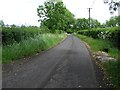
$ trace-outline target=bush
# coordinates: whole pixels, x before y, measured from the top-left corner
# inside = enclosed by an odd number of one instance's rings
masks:
[[[95,39],[103,39],[112,41],[116,47],[117,46],[120,50],[120,42],[119,44],[120,40],[120,28],[119,30],[120,27],[114,27],[112,28],[103,28],[91,29],[90,31],[86,30],[84,30],[78,31],[78,34],[87,35],[85,36],[90,36]]]
[[[33,36],[40,34],[38,33],[42,33],[40,29],[41,28],[35,27],[30,26],[28,27],[23,26],[21,27],[3,27],[2,30],[2,44],[5,45],[9,45],[14,43],[15,42],[19,43],[20,41],[25,40],[30,37],[35,37]]]
[[[34,38],[30,38],[26,40],[23,40],[19,43],[14,43],[11,45],[7,45],[2,47],[2,63],[8,63],[12,61],[23,57],[32,55],[41,51],[42,51],[46,50],[55,45],[59,42],[64,38],[65,38],[65,34],[38,34],[40,35],[36,35]]]

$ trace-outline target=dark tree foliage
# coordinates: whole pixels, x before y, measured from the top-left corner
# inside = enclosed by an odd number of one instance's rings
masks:
[[[111,14],[115,13],[113,12],[116,11],[118,10],[118,7],[120,7],[120,1],[118,0],[104,0],[105,5],[106,4],[109,4],[109,9]]]

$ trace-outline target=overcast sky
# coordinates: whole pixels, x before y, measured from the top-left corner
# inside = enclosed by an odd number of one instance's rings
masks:
[[[5,24],[13,25],[12,24],[20,25],[22,24],[31,25],[35,25],[39,26],[38,20],[39,18],[37,15],[37,9],[38,5],[39,5],[43,4],[45,0],[0,0],[0,20],[2,20],[6,23]],[[107,20],[112,16],[118,15],[118,12],[117,12],[113,15],[110,14],[109,10],[109,6],[104,4],[103,1],[104,0],[62,0],[67,8],[68,9],[74,14],[76,18],[88,18],[88,9],[86,8],[91,8],[92,6],[91,13],[91,17],[95,19],[96,19],[102,23],[103,23]],[[94,1],[94,5],[93,3]]]

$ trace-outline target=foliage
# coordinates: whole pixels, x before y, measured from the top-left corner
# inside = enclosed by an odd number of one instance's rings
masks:
[[[4,25],[4,24],[3,20],[0,20],[0,27],[3,27]]]
[[[116,61],[111,61],[104,63],[104,68],[105,68],[107,73],[110,78],[111,81],[114,85],[114,87],[119,88],[120,88],[120,70],[119,72],[120,68],[120,58],[119,60],[115,62]]]
[[[109,27],[115,27],[119,25],[120,16],[115,16],[113,17],[112,17],[108,20],[106,22],[106,26]]]
[[[49,2],[45,2],[44,5],[40,5],[37,9],[38,15],[40,19],[38,20],[41,22],[41,26],[45,26],[54,33],[56,29],[57,30],[62,30],[66,31],[67,29],[71,28],[72,23],[73,25],[74,19],[74,15],[64,6],[63,2],[53,2],[47,1]]]
[[[95,39],[102,39],[109,40],[115,43],[115,47],[116,45],[119,49],[120,45],[120,42],[119,44],[120,40],[120,27],[116,27],[112,28],[95,28],[89,31],[90,30],[84,30],[78,31],[78,34],[83,34],[84,35],[93,37]]]
[[[76,21],[74,25],[74,29],[79,30],[81,30],[88,29],[89,25],[88,23],[88,19],[82,18],[78,18],[80,19],[76,19]],[[91,17],[91,28],[96,28],[101,27],[100,21],[99,23],[98,20],[94,19],[93,19]]]
[[[112,44],[111,42],[110,44],[110,41],[99,39],[101,40],[97,39],[96,39],[89,37],[81,35],[77,35],[79,38],[88,43],[89,46],[90,44],[91,49],[95,51],[101,51],[105,48],[108,47],[106,48],[111,48]]]
[[[91,24],[91,28],[97,28],[101,27],[101,24],[98,20],[91,18],[91,22],[90,20]]]
[[[22,41],[18,43],[14,43],[11,45],[3,46],[2,49],[2,62],[4,63],[8,63],[14,60],[27,56],[34,54],[38,52],[46,50],[56,44],[62,40],[65,36],[64,34],[55,34],[57,35],[53,34],[39,34],[37,35],[33,38],[30,37],[30,38],[26,40],[22,40]]]
[[[110,13],[113,14],[115,10],[116,12],[119,6],[120,8],[120,1],[118,0],[114,1],[116,0],[104,0],[105,5],[107,3],[109,6]]]
[[[88,19],[83,18],[79,18],[78,20],[77,18],[74,26],[74,29],[78,29],[76,30],[82,29],[80,30],[88,29]]]
[[[30,37],[34,37],[35,35],[39,35],[38,34],[43,32],[42,29],[41,29],[37,27],[31,26],[27,27],[23,26],[20,27],[13,25],[10,27],[5,27],[5,25],[2,29],[2,44],[5,45],[13,44],[15,42],[19,43],[21,41],[26,39]]]
[[[100,51],[105,50],[103,49],[107,47],[109,50],[109,52],[108,53],[113,57],[119,60],[115,61],[110,61],[103,64],[104,65],[104,69],[105,69],[107,73],[110,78],[111,81],[117,89],[119,87],[120,89],[120,70],[119,72],[120,68],[120,55],[119,57],[120,53],[120,49],[119,51],[115,46],[114,48],[113,43],[107,40],[97,39],[93,39],[93,38],[81,35],[77,35],[79,38],[86,42],[87,42],[87,43],[93,51]]]

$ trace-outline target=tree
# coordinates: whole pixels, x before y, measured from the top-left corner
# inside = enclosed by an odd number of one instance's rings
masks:
[[[80,19],[77,19],[75,24],[74,27],[75,29],[80,30],[88,29],[89,28],[88,19],[82,18],[78,18]],[[91,28],[96,28],[101,27],[100,21],[99,23],[98,20],[94,19],[93,19],[91,17]]]
[[[119,27],[120,25],[120,15],[115,19],[117,19],[118,25]]]
[[[46,0],[46,2],[54,2],[54,3],[58,2],[62,2],[62,0]]]
[[[0,20],[0,27],[3,27],[4,25],[4,24],[3,20]]]
[[[38,15],[40,19],[38,20],[41,22],[41,26],[44,26],[49,27],[47,28],[51,30],[51,32],[55,32],[55,30],[62,30],[66,31],[66,29],[69,29],[71,25],[74,21],[74,15],[64,6],[63,2],[53,2],[50,0],[48,0],[48,1],[43,4],[45,5],[40,5],[37,9]]]
[[[106,4],[109,4],[109,9],[111,14],[115,13],[113,12],[119,9],[117,8],[120,7],[120,1],[118,0],[104,0],[105,5]]]
[[[109,27],[114,27],[119,26],[120,22],[119,24],[120,18],[120,16],[116,16],[112,17],[108,20],[106,22],[106,26]]]
[[[78,20],[77,18],[74,26],[75,29],[79,30],[88,29],[88,19],[83,18],[79,18]]]
[[[101,27],[101,24],[98,20],[91,18],[91,28],[96,28]]]

